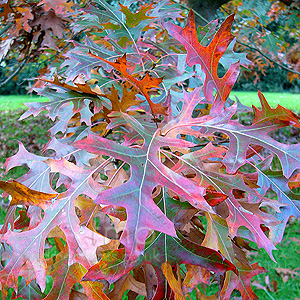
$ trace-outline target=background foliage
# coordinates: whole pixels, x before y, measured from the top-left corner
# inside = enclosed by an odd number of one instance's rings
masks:
[[[289,91],[298,93],[300,84],[299,79],[299,63],[300,59],[299,40],[299,7],[297,1],[245,1],[211,0],[191,1],[177,1],[181,9],[193,8],[196,13],[196,21],[203,26],[217,17],[222,20],[231,13],[236,13],[233,31],[238,41],[235,46],[235,51],[248,52],[248,58],[254,63],[248,70],[242,70],[236,88],[240,90]],[[0,34],[2,41],[0,48],[0,57],[2,61],[0,76],[0,94],[7,94],[25,93],[33,85],[33,80],[37,75],[46,72],[50,63],[58,65],[62,58],[62,54],[73,45],[68,42],[71,38],[79,41],[84,36],[78,26],[74,31],[70,30],[70,24],[77,19],[80,7],[85,5],[85,1],[58,1],[55,5],[46,0],[35,6],[36,1],[8,1],[2,6]],[[144,3],[151,3],[151,1],[136,1],[130,9],[136,10]],[[113,5],[118,5],[116,1],[107,1]],[[273,80],[269,80],[270,76]]]

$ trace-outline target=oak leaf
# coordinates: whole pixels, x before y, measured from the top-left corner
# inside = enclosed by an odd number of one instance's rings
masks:
[[[262,92],[258,91],[258,95],[261,103],[261,110],[260,110],[253,105],[252,105],[254,112],[254,119],[253,124],[255,124],[272,120],[276,121],[277,120],[280,122],[289,122],[292,126],[299,127],[300,127],[299,118],[296,114],[278,104],[277,108],[273,109],[271,108]]]
[[[185,298],[182,289],[181,284],[174,276],[171,264],[167,261],[163,263],[161,267],[162,271],[170,286],[175,295],[175,300],[184,300]]]
[[[171,35],[183,44],[187,51],[187,56],[186,60],[189,67],[191,67],[199,63],[206,76],[204,83],[203,90],[205,98],[211,103],[215,102],[215,113],[216,113],[223,108],[223,104],[229,95],[239,73],[239,62],[231,64],[225,75],[220,79],[217,73],[218,64],[221,57],[225,52],[227,48],[234,38],[230,31],[234,19],[233,15],[229,16],[221,25],[219,29],[207,47],[205,47],[200,44],[198,40],[195,24],[195,19],[193,11],[191,10],[188,15],[186,24],[184,28],[182,28],[169,22],[165,25],[167,29],[171,34]],[[213,90],[215,89],[217,93],[216,99],[213,99]]]
[[[157,279],[157,289],[153,299],[157,300],[162,298],[166,291],[165,280],[161,268],[162,264],[168,261],[173,266],[184,263],[200,266],[210,271],[220,274],[230,270],[234,272],[236,271],[234,266],[218,252],[208,248],[200,246],[192,242],[184,237],[177,231],[177,238],[158,232],[153,232],[146,241],[146,245],[143,256],[139,256],[136,261],[130,262],[126,259],[124,248],[111,251],[104,251],[102,258],[99,262],[90,268],[84,278],[84,280],[95,280],[105,278],[110,282],[114,282],[135,267],[143,264],[147,264],[151,263],[156,273]],[[163,193],[161,200],[159,201],[159,205],[169,219],[173,221],[179,209],[191,208],[190,204],[171,199],[167,194]]]
[[[120,3],[120,7],[121,7],[120,11],[126,16],[126,25],[131,28],[133,28],[139,25],[139,23],[143,21],[144,20],[149,20],[154,19],[154,17],[148,16],[145,14],[150,10],[152,10],[152,6],[153,4],[145,6],[142,5],[140,9],[137,13],[132,13],[132,12],[129,8],[125,6]]]
[[[191,146],[194,144],[182,140],[160,137],[159,130],[152,132],[147,130],[136,120],[128,115],[122,114],[125,120],[144,140],[143,146],[139,148],[135,147],[127,147],[110,140],[94,135],[89,135],[87,139],[74,143],[75,146],[93,153],[112,156],[129,164],[131,168],[131,176],[129,180],[120,186],[101,192],[96,198],[95,203],[99,204],[116,205],[125,207],[128,217],[125,229],[119,241],[125,245],[129,260],[134,260],[143,252],[144,242],[148,234],[149,230],[154,229],[174,236],[175,232],[174,225],[170,222],[153,201],[152,196],[153,189],[158,185],[163,185],[180,194],[189,201],[197,208],[201,208],[208,211],[212,211],[204,198],[204,189],[200,186],[194,185],[191,181],[167,168],[159,161],[158,157],[159,149],[165,145],[173,145],[179,147]]]
[[[126,57],[126,54],[116,60],[116,62],[111,62],[101,57],[95,55],[89,52],[89,55],[102,61],[110,65],[114,68],[120,72],[123,78],[135,86],[146,99],[149,104],[152,114],[165,114],[167,108],[159,104],[155,103],[150,99],[149,92],[152,88],[159,88],[159,84],[162,82],[163,78],[152,78],[147,72],[144,77],[140,81],[127,72],[128,65]]]
[[[258,265],[258,263],[255,263],[248,267],[246,266],[241,267],[237,266],[239,270],[239,276],[231,272],[226,274],[225,282],[220,294],[221,298],[225,300],[229,300],[232,292],[235,289],[239,290],[243,299],[259,299],[252,289],[251,284],[251,280],[253,276],[267,272],[264,268]]]
[[[16,181],[9,182],[1,181],[0,182],[0,188],[2,189],[12,196],[12,201],[11,199],[10,205],[28,205],[26,206],[33,205],[38,206],[44,209],[45,209],[51,205],[56,199],[57,194],[49,194],[41,192],[36,191],[28,188],[20,183]]]

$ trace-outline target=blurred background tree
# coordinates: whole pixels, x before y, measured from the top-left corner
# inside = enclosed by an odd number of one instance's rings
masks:
[[[63,58],[62,53],[70,44],[70,39],[74,39],[78,36],[71,28],[72,20],[77,17],[76,10],[76,4],[71,0],[44,0],[40,1],[32,0],[5,0],[0,2],[1,4],[0,17],[1,21],[0,30],[0,91],[1,94],[16,94],[26,92],[26,87],[30,86],[33,78],[45,72],[50,64],[55,64],[56,61]],[[13,85],[12,81],[16,82]]]
[[[225,19],[223,18],[233,13],[235,14],[235,20],[233,32],[237,39],[235,46],[235,51],[246,52],[248,57],[254,64],[247,70],[244,69],[235,88],[241,90],[259,90],[281,92],[286,90],[292,92],[300,92],[300,0],[283,0],[279,1],[271,0],[230,0],[203,0],[199,1],[195,0],[189,0],[185,2],[197,12],[197,21],[199,25],[204,26],[210,21],[216,18]]]
[[[254,64],[248,69],[244,69],[234,89],[243,90],[281,91],[300,92],[300,4],[299,0],[230,0],[173,0],[180,7],[185,15],[190,7],[196,12],[197,25],[204,26],[210,21],[216,18],[223,19],[233,12],[236,16],[233,31],[237,38],[234,50],[248,53],[248,57]],[[25,93],[32,84],[35,77],[49,71],[50,66],[56,66],[63,58],[63,53],[73,45],[70,40],[79,40],[85,36],[84,28],[72,27],[72,22],[79,17],[77,11],[79,6],[85,5],[85,1],[70,0],[2,0],[0,15],[1,20],[0,31],[0,94],[16,94]],[[154,2],[158,0],[145,0],[143,1],[131,1],[134,9],[138,9],[144,3]],[[108,0],[109,4],[118,5],[118,1]]]

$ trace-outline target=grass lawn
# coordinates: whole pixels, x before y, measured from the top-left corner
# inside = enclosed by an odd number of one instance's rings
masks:
[[[279,103],[282,106],[295,112],[300,112],[300,94],[282,93],[278,93],[267,92],[263,93],[266,99],[272,108],[276,108]],[[247,106],[250,106],[255,105],[256,107],[260,107],[260,101],[258,97],[257,92],[249,92],[237,91],[233,91],[230,95],[231,99],[235,100],[235,96],[239,99],[241,103]]]
[[[296,112],[300,112],[300,94],[282,93],[277,93],[265,92],[264,94],[269,104],[274,108],[279,104],[283,106]],[[25,95],[15,95],[1,96],[0,94],[0,111],[7,110],[25,109],[26,107],[22,104],[28,102],[43,101],[47,101],[48,99],[44,97],[33,96]],[[242,104],[249,106],[256,105],[254,106],[260,107],[260,102],[258,97],[257,92],[251,92],[233,91],[230,95],[231,99],[235,100],[235,95],[240,100]]]
[[[47,101],[47,98],[43,97],[26,95],[0,95],[0,110],[3,111],[13,110],[22,109],[26,109],[26,107],[23,103],[31,102],[46,101]]]
[[[291,220],[288,225],[282,243],[277,245],[278,251],[273,252],[274,256],[278,263],[274,263],[263,249],[249,252],[252,263],[258,262],[260,266],[265,267],[269,272],[258,275],[252,279],[253,289],[260,299],[264,300],[291,299],[295,300],[300,299],[300,232],[299,230],[300,222],[296,220]],[[42,100],[38,97],[22,96],[0,96],[0,125],[1,129],[0,134],[0,179],[5,180],[9,178],[16,178],[23,174],[28,170],[24,167],[18,167],[11,170],[8,174],[4,174],[3,165],[6,158],[17,152],[18,145],[17,140],[22,142],[27,150],[36,154],[41,154],[42,147],[48,140],[48,135],[47,130],[54,124],[42,114],[35,118],[30,118],[20,121],[17,120],[22,112],[20,108],[26,109],[22,104],[23,103]],[[272,107],[276,107],[278,103],[296,112],[300,112],[300,95],[296,94],[264,93],[266,98]],[[249,106],[253,104],[259,107],[260,103],[256,92],[232,92],[231,98],[235,99],[233,95],[237,95],[242,104]],[[3,224],[6,209],[1,207],[1,198],[0,200],[0,224]],[[255,248],[255,244],[251,243],[251,247]],[[43,102],[48,99],[42,98]]]

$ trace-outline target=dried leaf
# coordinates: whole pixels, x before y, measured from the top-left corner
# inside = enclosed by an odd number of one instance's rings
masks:
[[[9,182],[1,181],[0,182],[0,188],[2,189],[12,196],[12,199],[10,205],[33,205],[38,206],[43,209],[47,208],[56,200],[57,194],[49,194],[32,190],[23,185],[16,181]]]

